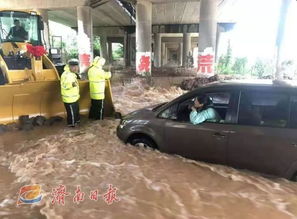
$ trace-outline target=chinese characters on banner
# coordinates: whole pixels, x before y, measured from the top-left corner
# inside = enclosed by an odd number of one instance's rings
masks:
[[[151,74],[151,52],[137,52],[136,57],[136,68],[137,74],[144,76],[147,76]]]
[[[100,196],[104,200],[106,204],[110,205],[116,202],[120,201],[120,200],[117,196],[117,191],[118,189],[111,184],[110,185],[109,183],[108,188],[104,194],[100,195],[98,189],[90,191],[89,194],[88,198],[93,201],[98,201]],[[66,186],[64,185],[60,185],[56,188],[52,189],[52,194],[51,192],[52,199],[51,203],[54,204],[61,205],[65,206],[65,199],[66,197],[72,195],[66,191]],[[73,199],[73,203],[78,205],[79,204],[85,200],[85,195],[86,193],[82,190],[80,186],[77,186],[77,187],[74,193]]]
[[[198,73],[210,75],[213,75],[214,73],[214,53],[212,48],[206,48],[204,51],[204,52],[199,53],[198,58]]]
[[[79,56],[80,66],[84,69],[88,68],[91,64],[91,55],[89,54],[83,53],[85,54],[80,54]]]

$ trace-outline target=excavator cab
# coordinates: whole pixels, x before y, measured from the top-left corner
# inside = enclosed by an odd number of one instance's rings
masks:
[[[8,70],[19,70],[32,69],[32,65],[30,57],[26,54],[27,50],[26,46],[27,44],[36,45],[42,45],[41,30],[43,30],[43,24],[42,20],[40,16],[33,12],[7,11],[0,11],[0,38],[1,48],[0,53],[2,61],[1,74],[0,78],[2,79],[0,83],[3,84],[8,83],[12,83],[17,82],[13,74],[8,74]]]
[[[35,45],[42,45],[41,31],[42,31],[44,27],[43,25],[42,18],[34,12],[29,12],[9,11],[0,11],[0,29],[1,27],[0,34],[1,42],[28,42]]]
[[[35,12],[27,11],[22,11],[0,10],[0,103],[0,124],[4,124],[17,121],[20,116],[25,115],[34,116],[41,115],[46,117],[57,116],[65,116],[64,108],[60,93],[60,78],[56,68],[52,61],[45,54],[40,57],[37,57],[29,53],[28,46],[43,46],[43,22],[41,16]],[[90,104],[89,89],[88,81],[84,80],[79,82],[81,95],[80,102],[80,109],[82,114],[88,112]],[[114,116],[114,109],[111,92],[110,82],[106,80],[105,116]]]

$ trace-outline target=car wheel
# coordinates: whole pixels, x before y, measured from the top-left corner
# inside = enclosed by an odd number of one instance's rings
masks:
[[[141,146],[145,147],[145,148],[149,147],[155,149],[157,149],[157,146],[151,139],[143,137],[138,137],[140,138],[134,138],[128,142],[131,144],[138,147]]]

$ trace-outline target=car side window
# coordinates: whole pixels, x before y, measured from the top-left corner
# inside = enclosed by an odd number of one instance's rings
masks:
[[[209,96],[212,100],[212,106],[216,111],[219,115],[221,119],[221,121],[225,121],[228,109],[229,109],[229,105],[231,97],[231,93],[229,92],[215,92],[213,93],[209,93],[205,95]]]
[[[289,95],[282,93],[258,92],[254,91],[250,92],[249,91],[241,92],[241,96],[240,100],[238,120],[238,124],[243,125],[267,126],[270,127],[280,127],[282,128],[287,127],[288,123],[289,107]]]
[[[209,97],[210,97],[212,103],[211,103],[210,107],[212,107],[217,113],[220,119],[220,123],[223,123],[225,120],[229,106],[230,101],[231,97],[231,93],[229,92],[209,92],[203,94]],[[179,104],[178,108],[177,119],[179,121],[186,122],[190,122],[190,120],[189,116],[191,112],[189,105],[193,105],[194,99],[195,97],[199,97],[201,94],[197,94],[197,95],[193,97],[186,100]],[[210,122],[215,123],[218,121],[213,120],[205,121],[206,122]]]
[[[211,97],[213,104],[218,106],[219,105],[223,105],[227,106],[229,104],[231,95],[229,92],[214,92],[216,93],[211,93],[205,94],[210,97]]]

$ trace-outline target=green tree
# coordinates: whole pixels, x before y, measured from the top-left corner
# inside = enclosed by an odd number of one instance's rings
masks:
[[[100,50],[101,49],[100,38],[101,37],[95,36],[93,42],[94,51],[95,50]]]
[[[123,58],[124,56],[124,49],[122,44],[117,44],[117,48],[114,50],[113,51],[113,58],[116,59]]]
[[[218,74],[233,74],[232,65],[232,50],[230,41],[229,39],[226,54],[221,56],[219,59],[216,69]]]
[[[94,56],[99,56],[100,54],[101,46],[100,41],[100,37],[96,36],[95,35],[93,42],[93,50]]]
[[[74,48],[71,48],[67,50],[67,60],[74,58],[76,58],[77,60],[78,56],[78,50]]]
[[[248,60],[246,57],[236,57],[234,63],[232,67],[232,71],[236,74],[245,75],[243,74],[247,73],[247,68],[246,68]]]
[[[265,76],[272,76],[274,72],[274,66],[272,61],[267,60],[257,59],[254,65],[250,68],[251,75],[256,76],[256,77],[261,79],[262,78]]]

